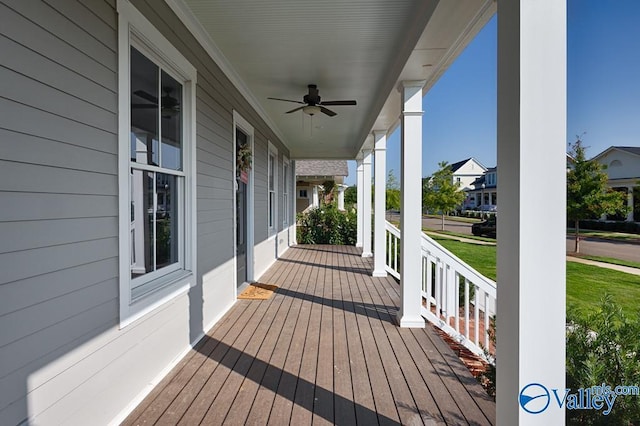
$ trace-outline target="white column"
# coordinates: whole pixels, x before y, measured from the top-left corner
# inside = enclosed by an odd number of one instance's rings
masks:
[[[565,425],[565,410],[559,407],[552,390],[556,389],[564,395],[565,380],[566,198],[566,20],[566,1],[550,0],[514,0],[498,2],[498,73],[497,158],[501,194],[500,218],[498,222],[497,285],[497,425]],[[545,199],[546,213],[545,232],[540,232],[537,209],[531,209],[531,200]],[[522,397],[545,395],[530,401],[520,397],[522,391]],[[544,173],[540,173],[540,164],[544,164]],[[537,415],[524,410],[539,411]]]
[[[633,186],[629,186],[628,189],[628,203],[629,211],[627,215],[627,221],[632,222],[634,221],[634,210],[633,212],[634,207],[634,203]]]
[[[319,200],[318,187],[317,185],[313,185],[312,192],[312,207],[317,208],[319,207]]]
[[[363,247],[363,196],[362,192],[363,188],[363,164],[361,159],[357,161],[356,177],[357,193],[357,234],[356,247]]]
[[[421,306],[422,252],[421,248],[422,196],[422,91],[425,81],[405,81],[400,84],[402,102],[401,127],[401,210],[400,218],[401,236],[401,278],[400,283],[401,293],[398,319],[401,327],[425,327],[425,322],[420,312]]]
[[[344,193],[347,187],[348,186],[340,184],[337,186],[338,192],[338,210],[343,211],[345,210],[344,205]]]
[[[372,197],[371,182],[372,160],[372,154],[371,150],[363,150],[363,186],[362,190],[363,196],[363,214],[362,218],[363,222],[363,234],[362,238],[363,246],[362,257],[372,257],[372,241],[371,237],[372,225],[371,221],[372,207],[371,199]]]
[[[386,228],[385,224],[386,218],[386,131],[374,131],[374,152],[375,158],[374,185],[375,191],[374,204],[374,269],[371,276],[378,277],[384,277],[388,275],[385,269],[386,241]]]
[[[291,161],[290,173],[291,177],[291,184],[293,189],[291,199],[291,207],[293,216],[290,233],[292,245],[297,245],[297,202],[298,192],[296,182],[296,161]]]

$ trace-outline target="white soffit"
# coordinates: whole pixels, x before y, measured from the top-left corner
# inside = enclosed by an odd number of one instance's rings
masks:
[[[355,1],[333,0],[312,1],[304,0],[166,0],[193,32],[204,31],[199,38],[201,42],[207,37],[210,51],[218,51],[217,60],[222,68],[289,148],[291,159],[355,159],[372,129],[390,129],[397,123],[400,112],[400,100],[396,85],[400,79],[427,80],[427,90],[496,11],[494,0],[361,0]],[[322,101],[356,99],[358,106],[329,106],[337,115],[333,118],[320,113],[311,117],[300,111],[290,114],[284,113],[300,105],[266,99],[272,97],[301,101],[308,84],[317,84]],[[197,23],[187,22],[195,17]]]

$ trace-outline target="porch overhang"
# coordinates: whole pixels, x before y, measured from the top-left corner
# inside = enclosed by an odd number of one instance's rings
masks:
[[[200,42],[215,57],[228,78],[246,97],[261,117],[290,150],[292,159],[355,159],[362,149],[373,149],[372,130],[393,130],[400,121],[400,94],[396,88],[402,80],[426,80],[423,93],[427,92],[496,11],[495,0],[417,1],[315,2],[287,0],[218,2],[197,0],[166,0]],[[307,91],[307,84],[316,84],[324,100],[356,100],[358,105],[331,107],[338,114],[332,118],[321,113],[310,117],[301,111],[287,114],[296,104],[267,99],[273,97],[299,101]]]

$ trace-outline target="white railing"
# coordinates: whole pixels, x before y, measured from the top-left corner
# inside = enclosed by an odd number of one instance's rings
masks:
[[[484,348],[488,348],[493,354],[494,350],[490,345],[490,323],[496,312],[496,283],[478,272],[428,236],[422,232],[422,316],[440,328],[474,353],[484,356]],[[393,277],[400,278],[400,229],[386,221],[386,269]]]

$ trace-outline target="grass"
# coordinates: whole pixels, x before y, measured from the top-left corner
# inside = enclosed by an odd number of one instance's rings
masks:
[[[566,298],[567,307],[575,308],[582,313],[590,312],[599,307],[602,296],[606,293],[611,294],[612,298],[622,309],[626,315],[635,315],[640,309],[640,276],[638,276],[604,268],[572,262],[567,262],[567,294]]]
[[[496,246],[489,246],[467,243],[449,239],[435,237],[434,239],[465,262],[482,274],[495,281],[496,279]]]
[[[600,267],[572,262],[567,262],[567,283],[566,298],[567,308],[574,308],[583,313],[592,311],[600,306],[600,300],[605,293],[611,294],[614,300],[622,308],[626,315],[633,315],[640,311],[640,276],[625,273]],[[488,278],[496,280],[496,247],[479,245],[440,238],[438,242]]]

